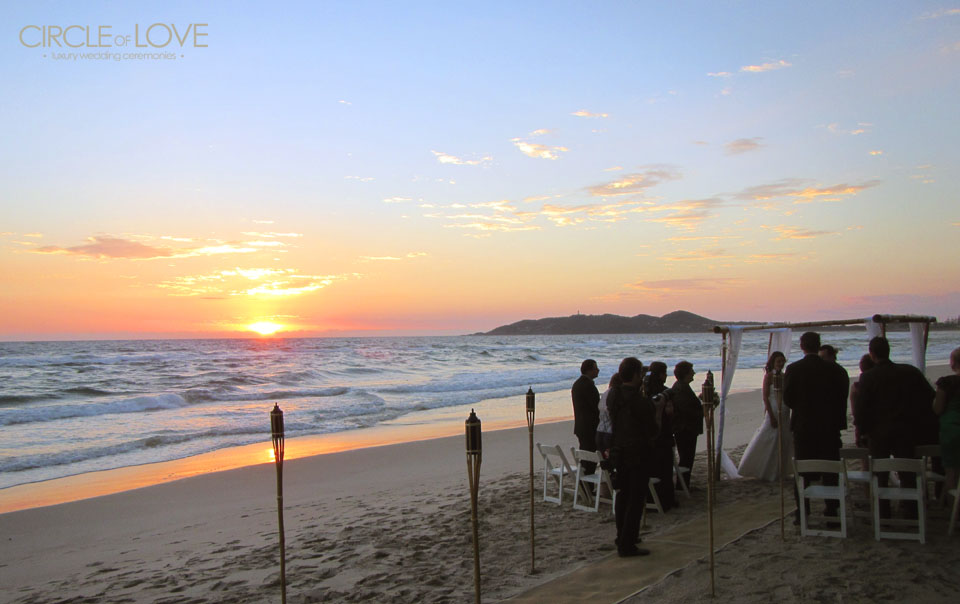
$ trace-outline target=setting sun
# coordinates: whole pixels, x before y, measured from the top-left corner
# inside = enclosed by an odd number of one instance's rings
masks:
[[[271,322],[257,322],[247,326],[248,330],[256,332],[262,335],[270,335],[275,333],[283,328],[283,326],[279,324]]]

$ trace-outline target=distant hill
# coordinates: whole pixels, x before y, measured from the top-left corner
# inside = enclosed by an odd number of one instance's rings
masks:
[[[474,335],[551,335],[606,334],[661,333],[707,332],[712,330],[713,326],[724,323],[685,311],[678,310],[659,317],[644,314],[628,317],[613,314],[593,315],[576,314],[572,316],[522,320],[511,324],[498,327],[488,332]]]

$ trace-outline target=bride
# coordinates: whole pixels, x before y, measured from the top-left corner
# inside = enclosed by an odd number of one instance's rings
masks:
[[[766,364],[762,387],[762,396],[765,414],[763,422],[754,434],[741,459],[738,472],[741,476],[758,478],[767,481],[777,480],[779,476],[777,448],[779,420],[776,400],[773,390],[774,373],[783,370],[787,360],[782,352],[775,351],[770,356]],[[789,424],[789,410],[785,405],[783,409],[785,422],[780,432],[782,440],[782,458],[785,475],[792,475],[793,442]]]

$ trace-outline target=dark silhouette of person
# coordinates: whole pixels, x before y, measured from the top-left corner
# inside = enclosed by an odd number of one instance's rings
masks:
[[[681,361],[675,366],[674,373],[676,381],[671,388],[671,396],[674,410],[673,419],[673,431],[679,459],[679,466],[686,469],[678,479],[675,488],[681,488],[680,482],[681,478],[687,487],[690,488],[690,478],[695,455],[698,436],[703,433],[704,420],[703,415],[702,403],[689,384],[694,380],[695,373],[693,365],[686,361]]]
[[[800,345],[805,357],[788,365],[784,377],[783,401],[792,411],[790,427],[793,435],[795,460],[811,459],[839,460],[839,450],[842,445],[840,432],[846,425],[846,406],[848,383],[844,381],[846,374],[837,364],[823,360],[818,354],[820,346],[820,335],[815,332],[806,332],[801,336]],[[833,474],[821,475],[809,473],[803,476],[803,482],[822,479],[825,485],[834,486],[838,483],[838,476]],[[836,516],[839,501],[827,499],[825,503],[825,515]],[[799,497],[795,482],[794,491],[797,504],[796,522],[800,522]]]
[[[614,445],[611,451],[616,475],[615,486],[618,491],[615,506],[617,531],[616,546],[620,557],[647,555],[650,551],[636,546],[640,541],[639,531],[654,457],[654,442],[658,434],[657,411],[653,403],[641,390],[643,371],[642,363],[634,357],[628,357],[621,362],[618,372],[623,384],[608,396],[607,403],[613,427]]]
[[[901,458],[913,458],[915,445],[936,443],[931,428],[936,419],[931,406],[936,393],[921,371],[911,365],[894,363],[889,359],[890,345],[886,338],[878,336],[869,342],[869,355],[876,365],[860,377],[859,399],[855,408],[855,423],[860,428],[861,437],[867,436],[871,457],[884,458],[891,456]],[[900,478],[902,486],[909,488],[915,486],[916,476],[905,472]],[[916,517],[916,502],[905,502],[904,510],[907,517]],[[880,513],[882,517],[890,518],[890,500],[881,500]],[[884,487],[889,483],[887,473],[880,473],[878,477],[879,486]]]
[[[578,437],[579,449],[593,452],[597,451],[596,440],[596,433],[599,422],[599,408],[600,394],[594,382],[599,373],[598,365],[594,359],[585,359],[581,365],[581,375],[573,384],[571,392],[574,414],[574,434]],[[593,462],[581,462],[586,474],[593,474],[597,464]]]
[[[655,451],[653,474],[660,481],[654,486],[664,512],[680,505],[676,498],[673,477],[674,449],[673,422],[674,409],[671,399],[671,392],[665,383],[667,378],[667,367],[665,363],[659,361],[651,362],[646,379],[645,394],[652,399],[658,396],[664,396],[664,411],[661,417],[659,433],[654,443]]]

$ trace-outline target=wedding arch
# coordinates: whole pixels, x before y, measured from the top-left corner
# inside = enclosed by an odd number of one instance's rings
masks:
[[[726,398],[731,388],[739,357],[744,331],[769,332],[767,357],[776,350],[788,354],[792,344],[792,334],[795,329],[811,329],[823,327],[836,327],[865,325],[867,340],[879,335],[886,336],[887,324],[908,324],[911,336],[912,358],[913,364],[925,372],[926,354],[930,324],[936,322],[936,318],[929,316],[876,314],[867,318],[791,323],[775,323],[752,325],[718,325],[713,328],[713,332],[722,335],[720,400],[717,414],[718,420],[715,442],[717,479],[721,470],[731,478],[739,477],[736,466],[722,447],[723,440]]]

